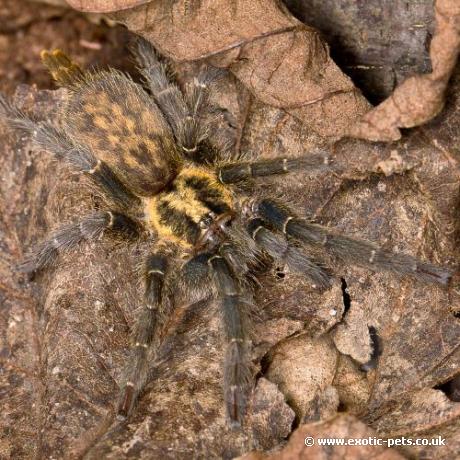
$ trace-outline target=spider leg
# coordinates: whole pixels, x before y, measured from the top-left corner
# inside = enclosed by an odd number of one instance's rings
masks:
[[[285,262],[295,272],[301,273],[310,278],[317,287],[324,289],[331,286],[331,278],[328,272],[319,264],[296,247],[290,244],[284,235],[273,232],[266,227],[267,224],[260,218],[254,218],[249,221],[247,227],[249,233],[258,245],[268,253],[273,259]]]
[[[168,77],[168,69],[166,65],[158,59],[157,53],[153,46],[146,40],[140,39],[137,44],[137,47],[133,50],[137,61],[140,66],[140,71],[152,93],[153,97],[170,124],[178,142],[180,142],[180,133],[182,129],[182,123],[189,114],[189,109],[182,93],[178,86],[170,81]]]
[[[207,137],[207,128],[201,121],[201,116],[208,104],[209,84],[215,78],[216,72],[201,72],[193,81],[186,86],[185,97],[177,85],[169,81],[167,65],[159,61],[156,51],[147,40],[139,40],[134,52],[140,66],[140,70],[156,102],[166,117],[173,130],[178,144],[185,156],[192,157],[197,153],[199,144]]]
[[[172,271],[168,265],[168,256],[162,252],[157,252],[146,259],[144,266],[145,289],[144,296],[145,306],[136,322],[132,337],[132,349],[130,363],[125,372],[126,377],[117,408],[117,419],[124,420],[129,416],[139,395],[146,384],[149,376],[150,358],[150,350],[161,345],[155,342],[160,321],[163,325],[174,306],[181,301],[193,303],[210,296],[209,269],[207,262],[211,255],[205,253],[199,254],[184,264],[179,271]],[[174,294],[169,290],[174,285]]]
[[[273,175],[284,174],[300,170],[311,169],[318,170],[319,168],[326,167],[330,168],[328,156],[324,154],[313,154],[307,157],[291,158],[282,158],[270,160],[264,160],[252,162],[232,163],[224,165],[217,169],[217,175],[220,181],[225,184],[230,184],[235,183],[253,178]]]
[[[36,121],[28,117],[17,107],[13,103],[8,100],[4,94],[0,92],[0,118],[4,120],[11,128],[16,129],[28,133],[33,133],[34,129],[36,129],[38,125]]]
[[[0,93],[0,115],[13,129],[17,129],[31,135],[35,145],[39,148],[53,153],[57,159],[63,160],[78,170],[86,173],[103,193],[116,207],[125,211],[129,211],[139,205],[140,201],[118,178],[108,165],[94,156],[88,147],[81,145],[76,145],[67,135],[64,130],[56,127],[47,122],[38,122],[27,116],[10,102]]]
[[[249,299],[241,291],[240,285],[225,259],[219,255],[209,257],[208,263],[211,268],[218,295],[219,304],[222,315],[226,345],[224,364],[224,396],[227,414],[233,426],[240,426],[243,420],[247,403],[247,395],[251,374],[251,365],[249,347],[249,321],[248,308],[250,304]]]
[[[226,349],[224,364],[224,394],[228,416],[234,425],[240,425],[245,412],[247,397],[247,389],[251,376],[248,340],[248,298],[241,294],[239,284],[223,256],[200,253],[188,261],[176,276],[180,284],[179,291],[183,291],[189,301],[195,302],[212,294],[209,276],[211,274],[216,288],[225,331]],[[165,292],[165,277],[173,276],[168,269],[166,255],[158,253],[148,257],[145,266],[146,289],[145,294],[145,308],[137,321],[133,336],[133,345],[132,356],[127,372],[127,376],[118,405],[117,415],[123,421],[130,413],[148,378],[149,359],[149,348],[154,345],[155,331],[159,318],[172,306]]]
[[[116,207],[127,212],[140,205],[140,199],[131,192],[118,178],[111,168],[103,161],[95,157],[88,147],[81,145],[75,145],[62,130],[57,129],[48,124],[44,123],[37,126],[34,139],[37,145],[42,148],[55,154],[57,158],[61,158],[76,169],[86,174],[92,181]]]
[[[205,68],[199,72],[197,76],[193,78],[192,82],[187,84],[185,90],[185,96],[186,102],[189,108],[189,115],[184,122],[182,135],[186,146],[188,146],[188,151],[192,153],[197,150],[200,143],[208,137],[209,133],[208,127],[204,121],[203,116],[209,108],[210,85],[217,77],[220,72],[216,69]]]
[[[148,358],[149,350],[152,346],[154,342],[156,328],[159,316],[164,315],[166,307],[167,297],[165,294],[165,276],[167,276],[167,256],[161,253],[157,253],[149,256],[146,260],[144,267],[145,287],[144,298],[145,302],[144,307],[136,322],[132,337],[132,345],[131,358],[126,373],[126,380],[124,384],[118,404],[117,415],[118,419],[125,419],[130,413],[140,393],[146,384],[148,376],[149,364]]]
[[[435,282],[446,285],[452,275],[445,269],[419,260],[411,256],[384,250],[372,243],[337,234],[324,227],[299,218],[286,207],[272,200],[263,199],[253,204],[253,208],[261,217],[277,230],[302,242],[316,246],[323,247],[339,258],[354,264],[372,268],[377,268],[403,275],[408,275],[425,282]]]
[[[36,272],[52,265],[60,253],[69,251],[75,247],[84,240],[97,240],[107,230],[132,238],[139,234],[140,228],[138,224],[130,218],[120,213],[112,211],[97,212],[85,217],[78,222],[62,226],[57,230],[46,240],[36,246],[33,250],[18,267],[19,270],[28,273]]]

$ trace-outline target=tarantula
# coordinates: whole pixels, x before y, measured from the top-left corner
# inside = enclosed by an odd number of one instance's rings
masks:
[[[85,72],[59,50],[42,52],[42,60],[58,83],[68,88],[68,97],[62,109],[62,122],[58,125],[37,121],[26,115],[0,95],[0,115],[11,127],[30,133],[38,147],[48,151],[87,175],[105,196],[106,210],[94,212],[73,223],[62,226],[30,253],[21,267],[26,272],[36,272],[53,264],[59,253],[71,250],[84,240],[95,240],[105,232],[132,239],[143,235],[151,241],[151,252],[145,256],[142,268],[145,283],[144,306],[133,331],[132,354],[121,388],[117,410],[118,418],[127,418],[148,378],[148,354],[155,345],[155,336],[159,325],[173,310],[177,300],[176,287],[192,303],[204,293],[217,301],[222,317],[225,345],[223,381],[226,412],[232,425],[241,425],[245,414],[252,375],[250,353],[250,312],[258,263],[261,259],[284,263],[291,271],[303,274],[319,289],[330,287],[332,275],[316,255],[319,248],[349,263],[411,276],[423,282],[448,283],[449,271],[410,256],[386,251],[371,243],[344,236],[297,216],[286,204],[270,197],[248,197],[251,185],[257,178],[324,166],[326,157],[322,154],[311,154],[301,158],[283,158],[260,161],[242,161],[230,156],[225,148],[213,146],[209,136],[210,130],[204,116],[209,106],[209,88],[214,76],[209,70],[202,72],[182,91],[170,79],[166,68],[148,42],[139,39],[134,51],[149,93],[126,75],[115,70]]]

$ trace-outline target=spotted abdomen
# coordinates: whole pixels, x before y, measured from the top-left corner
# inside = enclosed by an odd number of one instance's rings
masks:
[[[172,133],[168,125],[156,104],[142,88],[123,74],[114,71],[86,75],[86,80],[74,90],[66,108],[66,130],[75,141],[88,145],[96,157],[109,165],[120,179],[138,196],[151,196],[159,192],[175,177],[178,157]]]

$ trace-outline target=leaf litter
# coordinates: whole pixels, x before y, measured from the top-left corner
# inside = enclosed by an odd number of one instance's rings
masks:
[[[43,457],[138,458],[236,457],[254,449],[268,451],[281,448],[294,427],[287,446],[272,458],[312,458],[321,451],[305,450],[305,436],[446,436],[448,447],[421,447],[407,451],[354,449],[349,458],[398,458],[407,453],[450,459],[460,444],[458,405],[438,388],[458,375],[459,298],[458,275],[448,290],[347,266],[335,266],[336,275],[345,279],[350,302],[346,310],[339,281],[329,292],[319,293],[301,279],[289,273],[280,281],[267,273],[259,293],[254,358],[260,369],[246,433],[227,431],[221,403],[219,322],[212,305],[199,305],[184,311],[172,336],[166,340],[164,360],[158,365],[136,413],[126,426],[109,424],[134,313],[141,302],[134,273],[126,273],[140,248],[129,251],[108,241],[97,247],[85,247],[65,259],[62,265],[30,286],[12,274],[11,265],[50,228],[91,206],[94,198],[83,191],[84,180],[51,161],[48,154],[32,150],[28,139],[12,135],[2,127],[2,256],[2,383],[7,401],[0,420],[10,431],[0,442],[0,452],[19,458]],[[220,121],[240,150],[261,158],[299,155],[318,148],[331,149],[338,172],[296,174],[291,181],[274,178],[270,186],[315,220],[347,233],[378,242],[393,250],[405,251],[440,264],[458,264],[456,244],[459,202],[460,73],[454,67],[458,52],[459,4],[450,0],[436,1],[436,34],[431,43],[432,73],[407,80],[385,101],[374,109],[330,58],[328,48],[317,32],[299,22],[276,2],[177,1],[131,2],[81,2],[69,3],[79,10],[101,12],[147,38],[175,64],[179,80],[187,79],[203,61],[229,70],[213,96],[221,114]],[[39,91],[22,86],[15,92],[16,103],[44,118],[52,116],[63,92]],[[374,330],[381,346],[380,355],[371,366],[373,349],[370,330]],[[264,454],[252,453],[245,458],[271,458]],[[402,135],[399,128],[421,125]],[[371,144],[365,140],[394,141]]]

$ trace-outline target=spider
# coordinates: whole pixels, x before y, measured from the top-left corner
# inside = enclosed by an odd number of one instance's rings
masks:
[[[29,132],[38,148],[46,150],[89,177],[105,198],[103,208],[61,227],[30,252],[20,267],[25,272],[34,273],[53,265],[60,253],[68,252],[85,240],[96,240],[105,233],[119,236],[128,240],[144,237],[151,243],[149,252],[144,257],[141,270],[144,283],[144,306],[133,330],[131,357],[126,367],[116,410],[118,418],[125,419],[132,413],[135,404],[148,379],[149,355],[157,346],[155,338],[159,327],[173,311],[181,294],[191,303],[204,296],[212,297],[220,309],[224,334],[223,391],[227,417],[231,426],[242,426],[248,405],[252,376],[250,326],[257,275],[261,260],[288,266],[291,271],[306,275],[318,289],[330,288],[333,275],[317,255],[320,249],[339,259],[375,270],[386,270],[424,282],[447,284],[450,274],[447,270],[404,254],[389,252],[372,243],[345,236],[300,217],[281,200],[261,194],[250,195],[258,178],[314,168],[328,167],[325,154],[314,153],[298,158],[283,158],[259,161],[244,161],[229,154],[231,149],[211,143],[211,126],[205,117],[209,110],[209,90],[216,75],[208,69],[199,73],[182,91],[169,77],[168,69],[147,41],[138,39],[134,51],[147,91],[128,76],[113,69],[102,71],[84,71],[61,51],[42,51],[42,61],[57,82],[68,89],[60,124],[33,120],[0,95],[0,115],[12,128]]]

